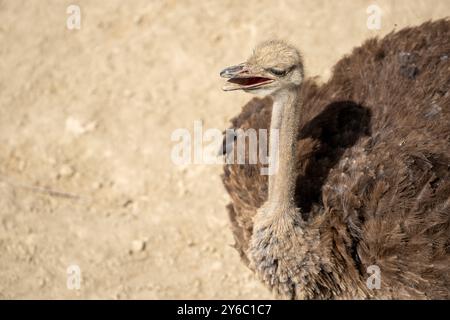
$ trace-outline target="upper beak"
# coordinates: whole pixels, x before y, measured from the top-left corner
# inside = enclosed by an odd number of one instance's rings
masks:
[[[240,90],[251,90],[274,81],[274,79],[270,78],[265,74],[260,72],[256,72],[247,66],[245,62],[237,65],[226,68],[219,73],[221,77],[229,79],[226,84],[222,89],[225,91]]]
[[[220,76],[224,78],[232,78],[234,77],[244,70],[244,63],[226,68],[220,72]]]

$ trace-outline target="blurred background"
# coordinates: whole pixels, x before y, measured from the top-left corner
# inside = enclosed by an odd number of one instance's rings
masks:
[[[221,91],[222,81],[217,74],[223,67],[244,61],[258,41],[281,37],[298,46],[304,55],[307,76],[319,76],[318,81],[326,81],[336,61],[367,38],[450,15],[449,0],[323,1],[276,0],[224,1],[72,0],[34,1],[0,0],[0,298],[86,298],[127,299],[131,298],[258,299],[272,297],[240,262],[233,248],[225,207],[229,201],[220,179],[221,165],[174,165],[171,159],[171,133],[178,128],[193,130],[194,120],[202,121],[203,127],[224,129],[250,97],[243,93],[227,94]],[[366,9],[374,3],[382,10],[380,30],[368,30]],[[67,29],[67,7],[72,4],[80,6],[81,29]],[[73,291],[68,283],[70,266],[78,266],[81,273],[80,289]]]

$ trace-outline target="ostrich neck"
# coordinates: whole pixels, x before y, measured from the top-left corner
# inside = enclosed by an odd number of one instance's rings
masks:
[[[294,199],[296,183],[296,149],[297,135],[299,124],[300,109],[298,103],[298,88],[294,87],[288,89],[280,90],[273,95],[273,107],[271,120],[270,151],[270,158],[274,160],[270,162],[271,168],[269,178],[269,202],[275,205],[289,206],[294,207],[295,203]],[[278,138],[273,134],[278,129]]]

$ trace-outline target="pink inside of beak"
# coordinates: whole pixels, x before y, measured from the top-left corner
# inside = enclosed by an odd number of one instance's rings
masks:
[[[264,83],[271,80],[272,79],[261,77],[247,77],[243,78],[232,78],[228,80],[228,82],[233,83],[244,86],[252,86],[257,84]]]

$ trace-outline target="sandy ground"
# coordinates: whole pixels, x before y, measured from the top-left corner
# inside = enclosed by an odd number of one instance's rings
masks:
[[[396,28],[450,15],[450,1],[267,1],[152,1],[145,0],[71,1],[34,1],[0,0],[0,298],[108,298],[126,299],[131,298],[218,298],[255,299],[272,297],[240,262],[237,254],[229,245],[233,243],[225,208],[228,198],[220,182],[221,167],[217,165],[194,165],[176,166],[171,160],[171,133],[178,128],[193,130],[194,121],[202,120],[204,128],[223,129],[249,97],[245,93],[226,94],[220,90],[222,82],[217,75],[222,67],[242,61],[257,42],[270,38],[285,38],[303,50],[308,75],[328,78],[331,66],[342,56],[369,36],[382,35]],[[378,4],[383,12],[381,30],[368,30],[366,8],[372,3]],[[71,2],[81,7],[81,30],[66,29],[66,8]],[[78,265],[81,271],[81,286],[78,291],[67,288],[67,267]]]

